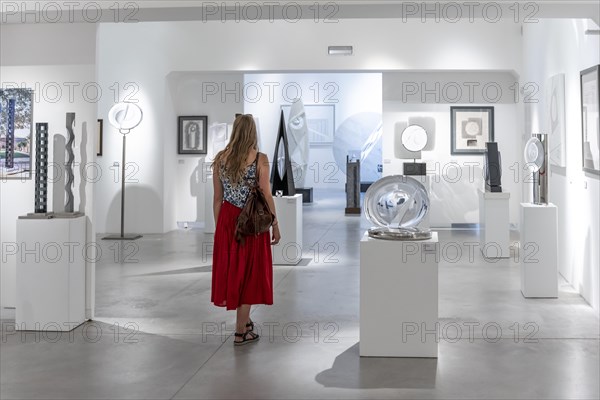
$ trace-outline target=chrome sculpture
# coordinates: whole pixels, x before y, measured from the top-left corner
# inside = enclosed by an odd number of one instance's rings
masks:
[[[432,235],[429,229],[420,229],[418,226],[428,212],[430,204],[426,189],[420,182],[408,176],[398,175],[393,175],[382,178],[370,186],[365,195],[364,203],[365,213],[368,220],[377,226],[368,230],[369,237],[381,239],[396,240],[421,240],[430,239]]]
[[[533,187],[533,204],[544,205],[548,204],[548,184],[547,163],[549,159],[548,154],[548,149],[547,134],[543,134],[532,134],[532,136],[525,145],[524,158],[533,175],[532,183]]]

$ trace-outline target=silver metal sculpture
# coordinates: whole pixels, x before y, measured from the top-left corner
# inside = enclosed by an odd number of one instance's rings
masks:
[[[547,134],[532,134],[532,136],[525,145],[524,158],[533,175],[532,183],[533,185],[533,204],[544,205],[548,203],[548,176],[547,172],[548,150]]]
[[[398,175],[393,175],[382,178],[369,187],[365,195],[364,203],[365,213],[368,220],[378,227],[369,229],[368,233],[370,237],[381,239],[396,240],[423,240],[432,238],[431,230],[421,230],[418,226],[429,210],[429,199],[425,187],[415,179],[408,176]]]
[[[74,198],[72,188],[74,185],[74,179],[73,166],[74,158],[73,145],[75,138],[74,130],[75,122],[75,113],[66,113],[66,127],[68,135],[68,139],[66,145],[67,159],[65,167],[66,171],[66,182],[65,186],[66,196],[65,213],[74,213]]]

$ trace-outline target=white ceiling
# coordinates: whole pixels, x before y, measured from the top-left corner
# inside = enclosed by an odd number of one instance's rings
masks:
[[[421,18],[426,9],[437,9],[440,16],[450,15],[454,16],[457,10],[455,5],[460,5],[463,16],[468,17],[471,11],[475,18],[483,18],[483,7],[489,7],[490,16],[496,14],[496,5],[501,6],[503,18],[515,18],[515,3],[519,3],[518,21],[522,21],[528,16],[535,18],[591,18],[598,24],[600,17],[600,0],[513,0],[477,1],[428,0],[422,1],[374,0],[346,0],[324,1],[308,0],[282,1],[254,1],[226,0],[215,1],[181,0],[162,1],[158,0],[62,1],[10,1],[0,0],[1,23],[70,22],[115,22],[115,15],[119,14],[121,20],[128,18],[139,21],[182,21],[235,19],[237,14],[242,20],[247,13],[249,19],[282,19],[287,16],[294,20],[299,13],[302,19],[314,19],[316,14],[321,21],[329,15],[332,19],[363,18]],[[118,3],[122,10],[117,14],[114,6]],[[427,20],[434,20],[434,16],[428,13]],[[104,10],[97,13],[98,9]]]

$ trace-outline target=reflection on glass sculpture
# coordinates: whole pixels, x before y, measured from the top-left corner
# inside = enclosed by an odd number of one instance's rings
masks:
[[[346,173],[346,156],[356,149],[360,149],[361,175],[361,182],[373,182],[378,180],[381,176],[379,169],[382,162],[381,136],[382,134],[382,114],[373,112],[361,112],[353,115],[341,123],[336,129],[333,148],[334,157],[337,165],[344,174]]]
[[[533,204],[548,204],[548,188],[547,169],[548,153],[547,134],[533,134],[526,144],[524,152],[524,158],[533,175],[532,183],[533,185]]]
[[[369,229],[369,236],[380,239],[401,240],[421,240],[431,238],[431,230],[422,230],[417,227],[426,215],[429,209],[429,199],[425,187],[419,182],[411,177],[399,175],[393,175],[382,178],[369,187],[365,195],[364,206],[367,219],[378,227]]]

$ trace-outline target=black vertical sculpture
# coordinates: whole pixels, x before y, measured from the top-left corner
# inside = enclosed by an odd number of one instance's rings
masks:
[[[36,169],[35,182],[35,213],[47,213],[47,194],[48,190],[47,181],[48,159],[48,123],[36,123],[36,158],[35,165]]]
[[[6,144],[5,155],[5,163],[6,169],[14,168],[14,136],[15,114],[15,99],[8,99],[7,122]]]
[[[74,160],[73,145],[75,137],[74,133],[75,117],[75,113],[66,113],[66,127],[68,134],[68,140],[66,144],[67,159],[66,166],[66,180],[65,189],[67,197],[65,208],[65,212],[70,213],[74,213],[74,198],[72,190],[74,183],[73,162]]]
[[[347,155],[346,172],[346,196],[347,204],[345,210],[345,214],[361,214],[360,199],[360,159],[351,159]]]
[[[272,194],[276,195],[277,191],[281,191],[283,196],[293,196],[296,194],[291,163],[289,155],[288,143],[286,130],[283,109],[281,112],[279,127],[276,144],[272,171],[271,175],[272,189]]]

